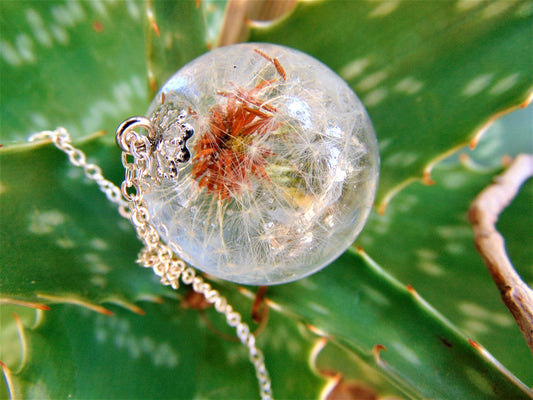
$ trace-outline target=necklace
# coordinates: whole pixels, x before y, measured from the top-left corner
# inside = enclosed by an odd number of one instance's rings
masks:
[[[361,102],[345,82],[327,67],[308,55],[285,47],[267,44],[240,44],[214,50],[187,64],[162,87],[150,106],[146,117],[138,116],[127,119],[117,128],[116,141],[121,150],[125,176],[120,188],[104,178],[98,165],[87,163],[85,154],[73,146],[65,128],[34,134],[29,140],[49,139],[105,193],[109,200],[118,205],[120,214],[130,220],[144,246],[139,255],[139,263],[154,270],[164,284],[177,289],[181,281],[203,295],[236,331],[238,338],[247,348],[258,379],[261,398],[272,398],[271,384],[261,351],[255,346],[255,338],[233,307],[185,262],[204,272],[219,278],[243,284],[264,285],[278,284],[300,279],[321,269],[346,250],[361,230],[372,205],[377,184],[379,161],[376,138],[369,118]]]

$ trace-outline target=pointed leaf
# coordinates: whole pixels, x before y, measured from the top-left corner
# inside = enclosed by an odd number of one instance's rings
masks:
[[[511,315],[501,301],[497,289],[474,246],[472,229],[467,219],[467,211],[472,201],[491,181],[502,168],[497,166],[503,155],[514,156],[518,152],[531,148],[530,124],[532,107],[518,115],[510,115],[504,119],[512,122],[511,127],[506,129],[507,121],[502,121],[487,132],[476,150],[472,153],[472,161],[465,165],[457,165],[457,158],[448,161],[434,170],[435,185],[430,187],[415,184],[405,189],[393,200],[384,217],[374,213],[357,242],[382,265],[387,265],[392,273],[403,282],[411,284],[421,295],[471,338],[479,342],[507,367],[527,383],[533,382],[533,370],[529,367],[531,355]],[[526,282],[533,282],[531,250],[523,244],[532,238],[530,219],[523,216],[531,215],[531,183],[527,183],[517,199],[504,211],[501,223],[507,246],[515,266]],[[517,118],[522,122],[521,129],[515,126]],[[507,137],[512,134],[513,141]]]
[[[332,1],[300,2],[291,16],[271,26],[255,28],[251,36],[251,41],[264,41],[282,44],[302,50],[316,57],[338,72],[354,89],[366,105],[375,127],[380,145],[382,163],[379,201],[383,201],[397,188],[413,178],[422,178],[425,168],[446,152],[472,140],[483,126],[497,114],[523,103],[532,91],[533,73],[530,56],[533,52],[531,37],[532,8],[530,1],[505,0],[490,2],[465,1],[423,2],[403,1],[356,1],[352,2]]]
[[[476,399],[529,398],[530,390],[473,343],[469,341],[411,288],[403,286],[366,256],[349,250],[325,270],[301,281],[274,288],[268,294],[276,310],[299,319],[350,350],[388,378],[409,397],[450,399],[461,398]]]
[[[0,116],[2,123],[1,132],[3,145],[24,142],[29,135],[38,131],[53,129],[58,126],[64,126],[77,138],[102,130],[113,132],[120,121],[132,113],[144,113],[147,104],[146,73],[144,50],[142,3],[135,1],[113,2],[48,1],[44,2],[4,1],[0,3],[1,30],[0,63],[2,74],[0,97],[2,105]]]
[[[42,144],[0,149],[0,162],[2,166],[2,186],[1,201],[6,206],[0,207],[0,231],[3,238],[1,249],[3,264],[0,284],[2,297],[17,300],[31,302],[70,301],[96,305],[104,301],[127,304],[146,296],[154,297],[165,292],[151,272],[140,269],[135,263],[136,255],[141,246],[130,223],[119,216],[117,210],[97,188],[95,184],[84,177],[81,169],[70,165],[66,156],[50,144]],[[105,176],[119,157],[118,150],[103,145],[101,141],[94,139],[82,149],[91,155],[89,159],[108,160],[101,164]],[[122,179],[115,176],[116,181]]]
[[[145,303],[138,305],[147,310],[145,316],[139,316],[121,308],[113,307],[114,316],[108,316],[70,305],[57,305],[41,316],[39,325],[24,332],[28,356],[22,370],[14,374],[15,393],[24,398],[114,398],[118,399],[175,398],[196,398],[229,399],[258,397],[258,386],[247,350],[240,342],[226,339],[226,335],[214,330],[209,321],[222,318],[211,310],[202,311],[181,308],[179,303],[170,300],[162,304]],[[265,351],[274,383],[273,390],[280,398],[315,398],[326,382],[300,361],[308,357],[313,344],[313,336],[285,317],[275,315],[268,321],[269,329],[277,334],[260,335],[259,343]]]
[[[158,89],[183,65],[207,51],[206,41],[208,40],[203,12],[205,7],[201,8],[201,2],[189,1],[173,2],[152,0],[145,3],[145,7],[147,16],[146,23],[147,57],[149,82],[149,99],[153,98]]]

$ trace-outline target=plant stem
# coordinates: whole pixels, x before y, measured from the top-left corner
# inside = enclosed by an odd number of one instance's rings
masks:
[[[506,252],[504,239],[496,229],[495,225],[501,212],[508,206],[517,194],[522,184],[533,175],[533,155],[521,154],[514,159],[505,172],[495,178],[494,182],[482,191],[476,198],[470,208],[468,216],[473,228],[475,245],[500,292],[501,298],[514,317],[533,354],[533,292],[522,280],[514,268]]]

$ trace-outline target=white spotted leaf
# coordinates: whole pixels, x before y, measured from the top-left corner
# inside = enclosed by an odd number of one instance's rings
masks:
[[[423,179],[429,183],[431,166],[446,153],[474,140],[486,125],[497,116],[527,102],[533,90],[533,82],[531,29],[533,9],[529,0],[474,1],[468,0],[444,1],[331,1],[300,2],[290,16],[270,26],[258,25],[252,32],[250,40],[278,43],[299,49],[316,57],[336,71],[349,83],[367,107],[375,127],[380,145],[382,161],[378,203],[383,207],[398,189],[415,179]]]
[[[385,215],[373,214],[364,232],[357,241],[380,265],[384,266],[401,281],[412,285],[426,300],[441,312],[468,337],[482,344],[502,363],[530,386],[533,381],[533,370],[528,367],[531,355],[512,316],[500,300],[499,293],[474,246],[472,229],[467,219],[467,212],[472,200],[502,171],[501,160],[504,155],[511,157],[525,151],[533,151],[530,122],[532,117],[533,106],[528,109],[506,116],[489,130],[482,139],[476,151],[462,150],[463,157],[454,157],[438,165],[434,172],[435,185],[428,187],[416,183],[403,190],[391,203]],[[531,215],[531,181],[522,188],[519,195],[502,214],[498,226],[504,236],[511,261],[527,284],[533,282],[532,266],[533,260],[530,249],[523,244],[529,241],[533,235],[530,220],[526,215]],[[461,162],[465,154],[471,159]],[[506,139],[512,133],[514,140]]]
[[[10,389],[15,398],[113,398],[117,399],[182,398],[251,399],[257,397],[258,388],[247,349],[233,337],[233,332],[219,322],[223,318],[211,308],[203,311],[184,308],[182,303],[172,299],[160,304],[141,302],[136,304],[147,312],[141,316],[119,307],[111,307],[114,315],[104,315],[74,305],[58,304],[42,314],[35,325],[27,317],[25,326],[19,327],[23,340],[4,343],[28,352],[17,373],[12,375]],[[315,343],[317,337],[283,315],[273,315],[269,320],[269,330],[277,334],[258,334],[258,343],[270,357],[267,363],[274,382],[272,390],[282,398],[315,398],[328,381],[313,371],[313,365],[305,363]],[[11,307],[8,314],[21,311]]]
[[[195,396],[205,398],[256,397],[257,389],[250,364],[239,356],[244,349],[213,334],[198,310],[182,310],[183,302],[161,299],[183,297],[160,285],[151,272],[134,266],[139,244],[129,223],[121,218],[102,194],[51,145],[19,145],[33,132],[63,124],[78,140],[95,131],[113,132],[120,120],[145,112],[151,92],[184,63],[206,50],[216,35],[221,12],[209,15],[213,2],[164,2],[58,1],[41,2],[0,2],[1,133],[0,222],[2,269],[0,284],[2,301],[51,308],[37,326],[26,329],[28,359],[13,381],[26,397],[103,397],[107,398]],[[301,282],[269,289],[270,317],[258,338],[273,378],[274,392],[280,398],[318,398],[324,388],[324,380],[313,373],[308,361],[316,343],[307,327],[324,336],[347,357],[335,366],[324,352],[323,366],[348,376],[352,361],[364,370],[363,379],[382,394],[418,398],[523,398],[526,390],[512,375],[533,386],[528,354],[473,249],[463,217],[469,200],[494,174],[450,165],[434,171],[435,186],[412,185],[394,199],[384,217],[372,217],[359,243],[387,272],[360,254],[350,251],[323,272]],[[380,139],[382,158],[380,201],[407,182],[422,176],[429,163],[444,157],[448,151],[470,141],[489,120],[525,101],[531,91],[531,1],[485,1],[460,0],[443,2],[373,1],[336,2],[330,1],[300,2],[293,14],[270,27],[254,29],[251,39],[275,42],[301,49],[322,60],[345,78],[367,105]],[[531,261],[522,244],[532,232],[522,217],[531,203],[531,183],[501,219],[511,255],[523,269]],[[91,140],[81,146],[117,184],[124,178],[118,153],[109,134],[104,141]],[[236,285],[222,285],[221,290],[248,319],[250,301]],[[491,351],[511,373],[467,342],[470,337]],[[520,141],[509,131],[495,147]],[[206,312],[217,329],[224,329],[220,319],[210,310]],[[438,312],[405,286],[410,283]],[[151,11],[161,36],[157,35],[147,11]],[[376,358],[376,344],[386,347]],[[101,385],[114,375],[112,384]],[[7,365],[15,372],[18,363]]]

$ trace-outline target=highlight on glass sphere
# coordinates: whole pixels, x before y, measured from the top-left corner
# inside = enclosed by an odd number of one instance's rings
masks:
[[[306,54],[283,46],[260,43],[246,43],[219,48],[203,55],[182,68],[162,87],[149,108],[148,114],[156,133],[152,161],[149,193],[145,196],[152,224],[166,244],[189,264],[215,277],[243,284],[268,285],[290,282],[312,274],[329,264],[350,246],[361,230],[372,206],[378,180],[379,158],[374,130],[363,105],[348,85],[328,67]]]

